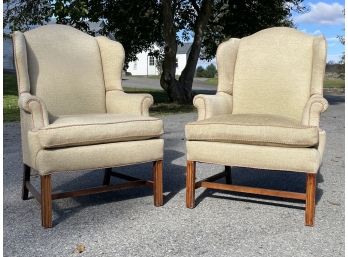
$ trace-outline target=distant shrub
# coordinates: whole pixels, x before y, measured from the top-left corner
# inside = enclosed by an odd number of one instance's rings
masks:
[[[205,73],[205,70],[202,66],[198,66],[196,70],[196,77],[204,77]]]
[[[205,69],[201,66],[198,66],[196,70],[196,77],[197,77],[214,78],[217,73],[217,70],[214,64],[209,64]]]

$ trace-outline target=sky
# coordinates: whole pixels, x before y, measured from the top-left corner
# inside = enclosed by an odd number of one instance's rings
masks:
[[[303,32],[315,35],[324,35],[327,41],[328,49],[327,60],[336,62],[338,62],[344,51],[344,46],[338,41],[337,35],[344,35],[344,16],[342,12],[344,8],[344,0],[337,1],[315,1],[304,1],[304,4],[310,8],[309,12],[302,14],[294,14],[294,21],[297,28]]]
[[[312,1],[304,0],[303,5],[307,6],[309,10],[305,13],[301,14],[293,13],[293,18],[295,25],[297,29],[306,33],[314,35],[318,35],[322,34],[326,38],[328,47],[327,62],[331,61],[335,62],[339,61],[344,51],[344,47],[339,41],[337,37],[339,35],[344,35],[344,16],[342,12],[344,8],[344,0],[338,0],[334,1],[326,0],[319,0],[321,1],[310,0]],[[199,59],[198,65],[205,66],[210,63],[200,60]],[[215,64],[215,59],[211,62]]]

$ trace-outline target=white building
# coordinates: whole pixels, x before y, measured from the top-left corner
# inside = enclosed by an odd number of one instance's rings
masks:
[[[149,55],[149,51],[145,51],[138,54],[137,55],[137,60],[132,62],[130,62],[128,67],[127,72],[131,73],[131,75],[159,75],[160,73],[157,66],[156,65],[156,58],[152,56]],[[176,65],[176,75],[180,75],[182,71],[186,65],[187,60],[191,47],[191,43],[184,43],[183,46],[178,46],[176,57],[177,62]]]

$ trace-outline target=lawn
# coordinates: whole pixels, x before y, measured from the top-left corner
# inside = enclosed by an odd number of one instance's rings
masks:
[[[324,88],[344,88],[345,86],[345,81],[341,79],[325,79],[324,82]]]
[[[151,94],[154,98],[155,103],[150,109],[150,114],[153,116],[161,116],[169,114],[190,112],[194,111],[194,107],[191,105],[179,105],[174,103],[170,103],[169,99],[164,91],[160,90],[145,89],[129,88],[124,88],[125,92],[130,93],[147,93]],[[4,122],[19,121],[19,110],[17,102],[18,100],[18,96],[16,78],[14,74],[4,74],[3,83],[3,103],[4,107],[3,110]]]
[[[16,78],[15,75],[11,74],[4,74],[3,81],[3,112],[4,122],[19,121],[19,117],[18,98]]]
[[[345,86],[345,81],[341,79],[325,79],[324,82],[324,88],[344,88]],[[218,82],[218,79],[216,78],[209,78],[204,82],[209,85],[216,86]]]

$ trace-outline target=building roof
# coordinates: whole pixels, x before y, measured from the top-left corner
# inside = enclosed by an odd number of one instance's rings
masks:
[[[189,53],[191,49],[192,43],[183,43],[183,45],[178,44],[180,45],[178,45],[177,54],[189,54]]]

